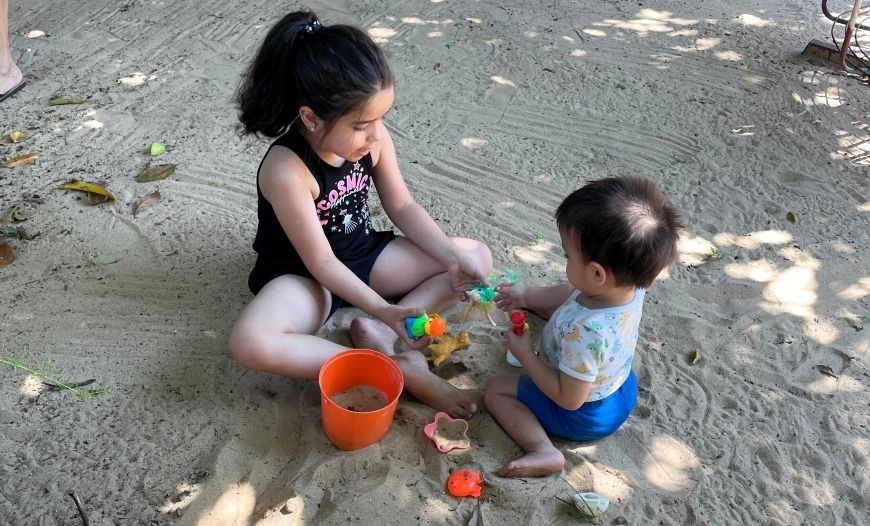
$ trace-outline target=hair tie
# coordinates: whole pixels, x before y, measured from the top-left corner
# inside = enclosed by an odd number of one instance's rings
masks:
[[[303,29],[307,34],[311,34],[317,31],[322,28],[322,24],[319,20],[315,19],[305,25]]]

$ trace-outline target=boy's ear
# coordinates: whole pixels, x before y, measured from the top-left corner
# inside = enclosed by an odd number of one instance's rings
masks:
[[[311,108],[307,106],[301,106],[299,109],[299,117],[301,121],[303,126],[310,131],[315,131],[318,125],[319,119]]]
[[[607,281],[609,276],[607,270],[600,264],[594,261],[589,263],[588,269],[590,276],[594,283],[598,286],[603,286]]]

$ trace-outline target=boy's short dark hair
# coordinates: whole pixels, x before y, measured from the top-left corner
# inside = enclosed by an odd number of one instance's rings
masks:
[[[639,177],[611,177],[590,182],[568,196],[558,207],[555,215],[560,230],[573,236],[579,244],[581,254],[585,261],[595,261],[611,271],[618,286],[649,287],[661,271],[676,260],[679,231],[683,226],[680,216],[665,196],[650,179]]]

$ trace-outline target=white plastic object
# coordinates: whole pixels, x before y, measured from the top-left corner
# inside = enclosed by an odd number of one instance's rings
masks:
[[[574,504],[577,509],[585,513],[589,513],[591,509],[593,517],[597,517],[606,511],[609,506],[609,499],[594,492],[586,492],[582,493],[574,493],[573,498]]]
[[[522,367],[521,363],[517,359],[510,351],[507,351],[506,355],[506,359],[507,363],[515,367]]]

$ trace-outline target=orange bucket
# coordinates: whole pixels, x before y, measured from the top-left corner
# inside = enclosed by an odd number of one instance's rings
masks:
[[[380,353],[371,350],[359,349],[350,349],[334,355],[322,367],[319,373],[319,382],[321,397],[322,427],[325,433],[335,446],[341,449],[350,451],[360,449],[375,443],[386,435],[392,423],[395,409],[404,384],[404,379],[401,371],[395,361]],[[370,386],[381,392],[387,402],[385,406],[373,411],[352,411],[339,405],[332,400],[333,396],[360,385]]]

